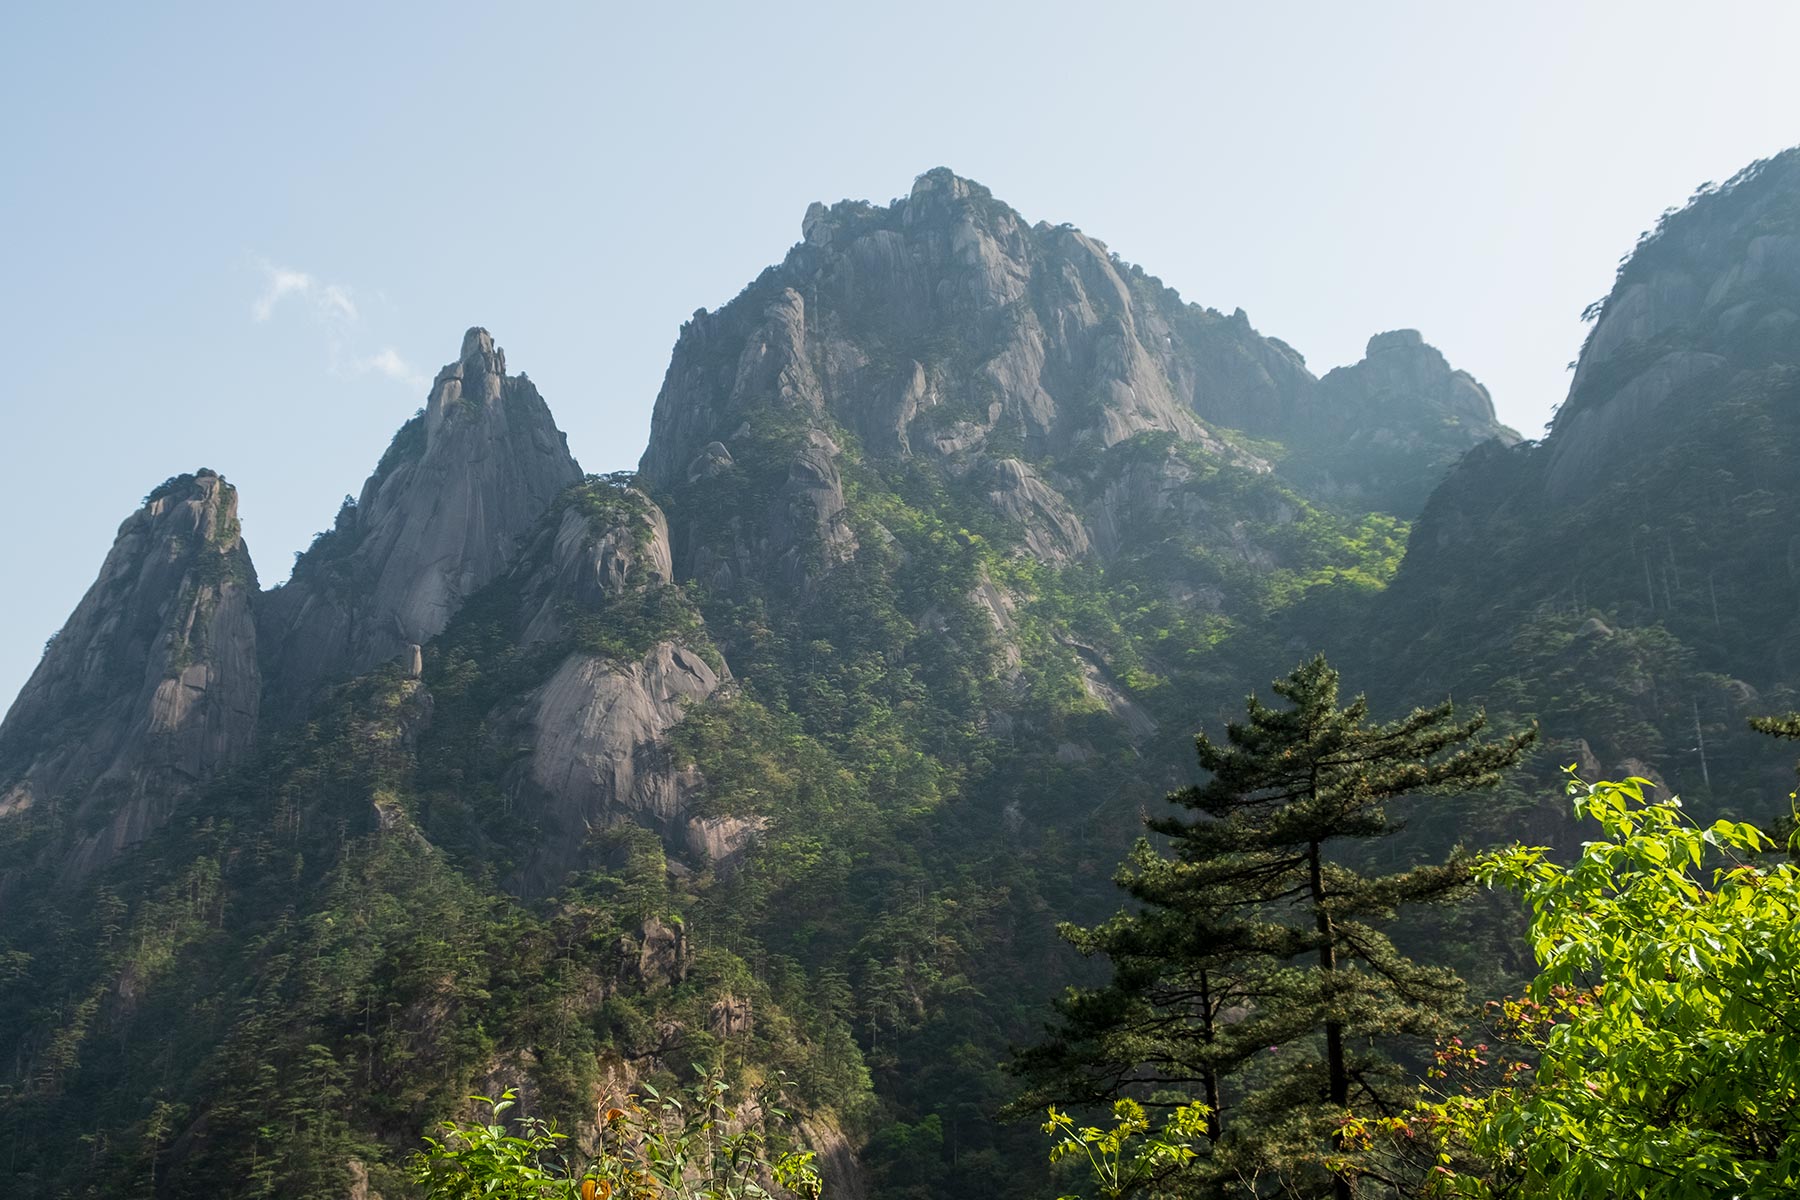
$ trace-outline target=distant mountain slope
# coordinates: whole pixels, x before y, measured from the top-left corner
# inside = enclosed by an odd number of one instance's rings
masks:
[[[1284,435],[1293,449],[1281,468],[1304,492],[1333,499],[1342,506],[1414,516],[1460,455],[1491,440],[1507,446],[1519,441],[1517,434],[1497,422],[1489,393],[1466,372],[1452,369],[1441,353],[1424,342],[1416,330],[1398,330],[1371,337],[1363,361],[1332,370],[1319,383],[1316,409],[1305,425]]]
[[[1369,668],[1406,696],[1455,695],[1542,716],[1568,761],[1591,754],[1588,770],[1652,769],[1695,801],[1725,804],[1766,818],[1786,811],[1783,754],[1744,728],[1747,716],[1793,708],[1800,679],[1800,547],[1793,524],[1800,494],[1791,466],[1800,441],[1800,151],[1792,150],[1747,170],[1663,219],[1623,263],[1582,353],[1568,397],[1543,442],[1478,448],[1439,487],[1415,525],[1403,566],[1347,655],[1376,647]]]

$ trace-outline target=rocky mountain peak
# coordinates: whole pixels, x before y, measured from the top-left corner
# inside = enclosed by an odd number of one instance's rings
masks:
[[[1696,389],[1708,389],[1721,372],[1800,362],[1800,155],[1799,146],[1745,169],[1722,186],[1704,185],[1686,207],[1669,212],[1622,263],[1611,293],[1590,311],[1596,322],[1580,356],[1569,395],[1554,418],[1548,488],[1557,499],[1580,499],[1602,461],[1625,450],[1633,433],[1666,417],[1668,406]]]
[[[1457,369],[1415,329],[1399,329],[1370,337],[1362,361],[1330,371],[1316,385],[1308,419],[1285,437],[1292,452],[1282,471],[1306,490],[1346,504],[1412,517],[1422,508],[1431,491],[1464,453],[1489,439],[1509,445],[1519,441],[1517,433],[1498,422],[1489,391],[1465,371]]]
[[[1347,426],[1353,413],[1338,403],[1353,393],[1377,401],[1399,401],[1404,415],[1427,418],[1423,412],[1404,413],[1405,408],[1417,408],[1422,401],[1466,419],[1463,439],[1469,446],[1500,433],[1489,391],[1465,371],[1453,369],[1441,351],[1425,342],[1418,330],[1404,329],[1377,334],[1368,341],[1364,359],[1351,367],[1334,369],[1321,382],[1334,402],[1323,406],[1325,416]],[[1339,395],[1336,388],[1359,379],[1362,386],[1349,388]]]
[[[504,376],[505,372],[504,352],[496,349],[493,338],[487,329],[476,326],[466,331],[462,343],[458,364],[467,367],[472,361],[482,366],[487,372]]]
[[[333,525],[297,563],[291,581],[269,595],[260,614],[275,714],[292,715],[302,709],[319,686],[363,671],[441,633],[462,600],[494,578],[515,558],[518,543],[563,491],[583,478],[547,406],[529,379],[506,374],[505,356],[486,329],[476,327],[464,334],[458,360],[439,371],[424,409],[401,429],[355,502],[346,505]]]
[[[236,490],[214,471],[203,469],[166,480],[123,523],[95,581],[58,634],[0,725],[0,820],[30,820],[33,812],[56,824],[55,814],[90,833],[75,844],[47,843],[45,853],[69,855],[70,866],[90,867],[108,860],[166,820],[179,796],[241,757],[252,746],[257,722],[259,685],[252,601],[257,591],[255,573],[239,529]]]
[[[856,200],[810,206],[802,223],[803,242],[720,313],[700,315],[683,330],[657,408],[642,470],[655,486],[678,483],[704,447],[715,442],[728,451],[743,422],[761,412],[788,411],[856,432],[866,450],[877,455],[958,460],[978,453],[995,438],[1022,442],[1030,457],[1085,441],[1108,445],[1148,429],[1201,438],[1204,427],[1191,402],[1195,372],[1170,371],[1171,346],[1185,339],[1159,310],[1167,298],[1071,226],[1032,225],[978,184],[939,167],[920,176],[907,196],[884,207]]]
[[[1365,351],[1365,358],[1373,358],[1384,351],[1427,350],[1434,354],[1438,353],[1434,348],[1427,346],[1420,332],[1414,329],[1401,329],[1375,334],[1369,339]]]
[[[1142,434],[1170,435],[1224,461],[1267,472],[1271,463],[1219,430],[1237,430],[1291,449],[1275,469],[1329,496],[1412,514],[1457,455],[1488,437],[1517,438],[1497,423],[1487,391],[1408,330],[1376,335],[1365,363],[1322,384],[1290,346],[1259,333],[1241,308],[1229,314],[1193,304],[1070,224],[1031,223],[980,185],[940,166],[918,177],[907,195],[886,205],[850,200],[810,205],[800,226],[803,240],[720,311],[698,313],[683,329],[657,402],[640,472],[658,498],[720,496],[755,490],[754,507],[737,506],[728,538],[715,526],[696,537],[682,527],[681,502],[671,508],[679,568],[714,581],[759,574],[756,563],[776,563],[805,590],[849,553],[837,445],[851,446],[851,459],[918,460],[957,478],[996,478],[984,493],[1007,520],[1023,524],[1030,550],[1060,561],[1092,549],[1080,526],[1106,517],[1079,513],[1067,497],[1087,489],[1060,464],[1087,462]],[[769,480],[752,488],[753,459],[771,456]]]
[[[919,223],[951,216],[975,206],[991,207],[1006,215],[1017,218],[1017,214],[1007,206],[998,203],[988,189],[975,181],[959,176],[947,167],[937,167],[917,176],[906,199],[902,221],[908,224]]]
[[[984,196],[990,195],[985,187],[960,177],[952,169],[940,165],[916,176],[908,198],[910,202],[918,203],[926,197],[941,196],[955,199],[969,196],[978,190]]]

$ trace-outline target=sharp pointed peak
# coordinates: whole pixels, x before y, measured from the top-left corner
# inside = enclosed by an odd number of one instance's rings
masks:
[[[468,329],[463,336],[459,358],[459,362],[467,362],[473,358],[496,354],[496,349],[493,337],[485,327],[473,326]]]

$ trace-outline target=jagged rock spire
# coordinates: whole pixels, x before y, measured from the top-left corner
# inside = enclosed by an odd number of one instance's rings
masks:
[[[252,601],[257,592],[255,573],[238,527],[236,490],[219,475],[205,469],[165,481],[122,526],[96,580],[68,619],[0,725],[0,820],[36,820],[58,811],[71,827],[97,830],[78,843],[51,847],[77,869],[102,864],[165,821],[179,795],[239,759],[251,747],[257,726],[259,685]]]
[[[267,595],[259,619],[269,677],[269,709],[278,719],[302,712],[318,689],[404,653],[441,632],[464,599],[497,576],[517,553],[517,542],[547,510],[556,496],[583,477],[545,402],[528,378],[507,375],[505,357],[485,328],[470,328],[463,338],[458,359],[438,372],[424,410],[401,429],[355,502],[339,513],[336,524],[298,562],[290,582]]]

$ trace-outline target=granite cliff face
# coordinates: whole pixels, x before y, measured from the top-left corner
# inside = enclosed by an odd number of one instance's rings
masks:
[[[78,831],[71,843],[46,847],[79,873],[103,865],[166,821],[179,799],[248,753],[256,736],[260,686],[252,605],[257,581],[238,526],[236,489],[209,470],[167,480],[121,527],[97,579],[53,641],[0,727],[0,821],[27,822],[42,818]]]
[[[1670,213],[1625,262],[1609,295],[1597,308],[1597,320],[1580,357],[1567,401],[1559,409],[1549,441],[1553,446],[1545,485],[1559,501],[1589,497],[1606,455],[1647,429],[1669,421],[1669,407],[1699,390],[1716,389],[1734,372],[1800,361],[1800,202],[1800,155],[1792,150],[1753,166],[1719,189],[1702,188],[1688,208]]]
[[[814,431],[791,447],[791,476],[768,520],[739,541],[782,558],[822,541],[826,571],[849,554],[848,538],[834,524],[841,501],[842,435],[856,439],[856,457],[927,461],[957,476],[984,463],[1000,463],[993,501],[1053,557],[1085,552],[1085,540],[1057,487],[1026,465],[1050,456],[1103,450],[1138,434],[1160,431],[1228,453],[1207,422],[1256,424],[1292,407],[1311,380],[1296,354],[1253,333],[1244,317],[1194,309],[1072,227],[1034,226],[973,182],[938,169],[920,177],[907,197],[885,208],[859,202],[812,206],[803,223],[804,240],[722,311],[699,313],[684,327],[658,402],[641,472],[650,488],[668,492],[713,478],[733,462],[733,443],[783,426]]]
[[[594,479],[564,497],[528,542],[516,565],[491,590],[508,602],[518,643],[546,663],[546,674],[521,695],[509,696],[483,719],[497,751],[517,746],[522,756],[502,782],[518,812],[536,831],[509,886],[519,893],[538,896],[555,890],[573,870],[605,860],[596,836],[627,822],[654,830],[674,853],[698,866],[731,860],[748,846],[754,822],[700,814],[693,805],[706,783],[698,772],[678,767],[668,736],[691,708],[726,687],[731,675],[705,634],[699,617],[672,581],[665,517],[643,493],[615,482]]]
[[[666,518],[660,509],[636,488],[593,482],[560,504],[553,522],[542,524],[523,552],[515,569],[527,618],[520,635],[526,646],[557,642],[571,635],[572,625],[624,595],[665,587],[673,582]]]
[[[696,313],[677,345],[641,469],[653,487],[672,483],[707,442],[728,440],[745,417],[770,407],[811,421],[830,415],[879,455],[957,457],[1001,436],[1017,441],[1033,458],[1090,439],[1107,446],[1149,428],[1199,437],[1191,376],[1171,379],[1175,330],[1162,310],[1135,302],[1131,274],[1097,243],[1071,228],[1034,227],[978,185],[940,169],[921,176],[907,198],[885,208],[850,202],[810,209],[803,224],[805,240],[720,314]]]
[[[622,663],[594,653],[570,655],[547,682],[533,691],[510,716],[528,731],[530,754],[514,784],[523,811],[538,818],[544,831],[516,888],[527,895],[553,891],[573,868],[596,857],[583,846],[593,833],[627,822],[657,830],[673,849],[692,851],[703,866],[708,859],[710,829],[688,810],[703,781],[677,769],[667,743],[669,731],[680,722],[688,706],[715,694],[725,680],[701,655],[675,643],[660,640],[639,659]],[[748,826],[741,826],[718,849],[724,858],[747,845]]]
[[[713,582],[782,576],[805,592],[854,551],[843,513],[843,475],[853,464],[908,463],[955,480],[969,479],[1041,560],[1060,564],[1118,544],[1092,530],[1127,526],[1088,486],[1113,448],[1151,436],[1166,436],[1244,470],[1275,472],[1301,490],[1358,511],[1385,507],[1409,517],[1456,455],[1487,438],[1517,439],[1497,423],[1485,391],[1409,331],[1377,337],[1365,362],[1317,380],[1288,345],[1257,333],[1240,309],[1229,315],[1194,305],[1071,226],[1032,225],[979,185],[941,169],[920,176],[908,196],[884,207],[858,202],[812,206],[802,224],[804,240],[719,312],[700,311],[683,327],[656,408],[640,471],[647,488],[675,500],[678,570]],[[744,490],[730,480],[748,448],[750,460],[784,459],[788,475],[753,487],[758,503],[722,514],[731,536],[722,539],[705,494]],[[1290,448],[1271,463],[1234,441],[1231,429]],[[689,530],[682,514],[697,507],[706,528]]]
[[[458,360],[439,371],[424,410],[401,430],[355,502],[340,511],[335,525],[298,561],[290,581],[263,598],[257,619],[270,690],[270,715],[280,721],[302,712],[321,686],[362,672],[428,641],[443,630],[461,602],[501,573],[516,556],[518,539],[529,531],[558,495],[583,477],[544,401],[526,377],[506,375],[505,358],[485,329],[468,330]]]

